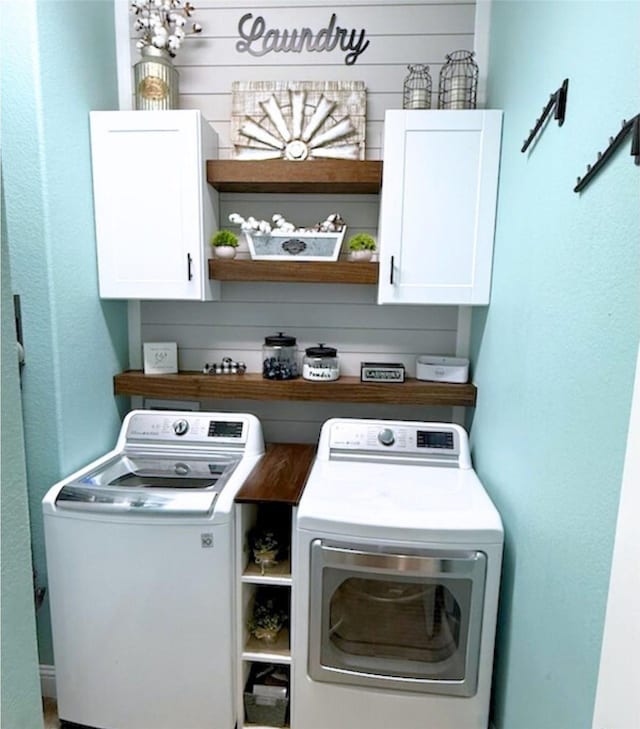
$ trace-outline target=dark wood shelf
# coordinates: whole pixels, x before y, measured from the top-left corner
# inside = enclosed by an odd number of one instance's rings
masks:
[[[294,506],[298,504],[315,454],[315,446],[304,444],[270,444],[265,455],[255,466],[236,495],[235,501],[239,503],[276,503]]]
[[[347,261],[324,262],[300,261],[256,261],[248,259],[231,259],[211,258],[209,262],[209,278],[221,281],[280,282],[359,284],[377,284],[379,264],[368,262],[364,263]]]
[[[277,401],[340,401],[356,403],[381,403],[405,405],[454,406],[474,406],[476,401],[476,387],[472,384],[459,384],[427,382],[409,378],[403,383],[363,383],[357,377],[345,376],[334,382],[312,382],[301,378],[285,381],[272,381],[264,379],[260,373],[249,373],[242,375],[207,375],[196,372],[182,372],[177,374],[147,375],[137,369],[118,374],[114,378],[114,391],[116,395],[143,396],[171,399],[209,400],[214,399],[235,399]]]
[[[378,194],[381,188],[382,176],[382,161],[350,160],[310,160],[297,162],[282,160],[247,161],[243,160],[207,160],[207,182],[220,192],[259,193],[310,193],[333,194]]]

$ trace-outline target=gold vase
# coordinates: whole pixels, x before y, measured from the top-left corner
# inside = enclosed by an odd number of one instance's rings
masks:
[[[173,64],[169,53],[164,49],[159,49],[152,46],[144,46],[141,50],[141,58],[134,66],[135,110],[162,110],[177,109],[179,104],[179,75]]]

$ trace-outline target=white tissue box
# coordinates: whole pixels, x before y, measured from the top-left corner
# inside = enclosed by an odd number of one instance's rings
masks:
[[[434,356],[424,355],[418,357],[416,361],[416,378],[420,380],[448,382],[451,383],[467,383],[469,372],[469,360],[465,358]]]

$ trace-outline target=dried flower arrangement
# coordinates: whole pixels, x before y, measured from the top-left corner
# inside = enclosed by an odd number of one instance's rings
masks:
[[[133,28],[143,34],[136,42],[136,47],[140,50],[149,46],[167,51],[171,57],[175,56],[186,36],[201,33],[202,27],[197,23],[192,23],[191,28],[186,30],[187,22],[195,9],[188,1],[183,4],[182,0],[131,0],[131,11],[137,16]]]
[[[267,592],[257,595],[252,614],[248,621],[247,626],[249,630],[255,637],[268,643],[273,643],[281,629],[286,625],[288,618],[287,612],[281,600],[276,597],[273,593]]]

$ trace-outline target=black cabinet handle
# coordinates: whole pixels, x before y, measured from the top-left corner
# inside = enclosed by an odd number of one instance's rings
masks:
[[[394,285],[394,257],[392,254],[391,258],[390,267],[390,285]]]
[[[192,259],[191,255],[187,252],[187,264],[188,280],[191,281],[193,277],[192,274]]]

